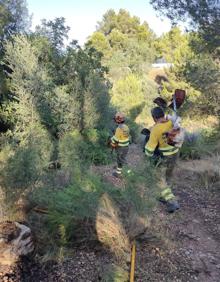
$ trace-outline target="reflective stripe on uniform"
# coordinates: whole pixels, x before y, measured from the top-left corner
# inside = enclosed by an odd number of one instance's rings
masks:
[[[112,143],[116,143],[120,141],[114,136],[111,138]]]
[[[169,201],[167,200],[171,200],[175,198],[174,194],[172,192],[171,188],[168,187],[166,188],[161,192],[161,196],[164,200]]]
[[[145,150],[145,154],[150,157],[152,157],[153,156],[153,152],[149,151],[146,149]]]
[[[120,139],[118,142],[121,144],[129,144],[129,139],[125,140],[122,141]]]
[[[145,147],[145,154],[148,156],[152,157],[154,153],[154,150],[152,150],[149,148]]]
[[[162,152],[169,152],[176,151],[177,150],[178,152],[178,148],[177,148],[173,146],[169,146],[169,147],[160,148],[158,149]]]
[[[159,148],[159,150],[163,155],[164,156],[169,156],[175,154],[179,151],[179,148],[174,147],[172,146],[173,147]]]
[[[118,146],[121,147],[125,147],[129,145],[129,142],[124,143],[120,143],[119,141]]]
[[[122,172],[122,168],[117,167],[116,172],[117,174],[121,174]]]
[[[111,140],[113,144],[117,143],[119,145],[117,146],[124,147],[125,147],[129,145],[129,139],[125,140],[122,141],[118,139],[114,136],[111,138]]]

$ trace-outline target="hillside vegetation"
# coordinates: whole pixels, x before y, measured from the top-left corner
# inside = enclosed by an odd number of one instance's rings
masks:
[[[180,152],[180,163],[176,169],[174,180],[176,189],[186,189],[184,182],[190,174],[186,168],[190,164],[200,165],[200,160],[204,159],[211,170],[197,171],[193,168],[193,173],[202,177],[190,178],[188,185],[197,187],[197,191],[185,190],[197,198],[189,204],[183,194],[183,207],[188,208],[196,205],[196,201],[214,194],[219,200],[219,194],[216,188],[219,183],[219,159],[220,145],[219,141],[220,91],[220,48],[219,27],[220,18],[218,2],[214,1],[199,1],[199,9],[197,14],[193,4],[186,7],[183,1],[152,0],[153,7],[170,16],[176,24],[185,13],[191,20],[190,31],[184,32],[175,24],[169,32],[158,37],[150,28],[147,22],[141,22],[139,18],[122,9],[117,12],[109,9],[97,25],[97,29],[88,39],[84,46],[80,46],[76,40],[69,40],[66,46],[69,29],[63,17],[52,20],[43,19],[33,32],[29,30],[30,17],[24,0],[1,0],[0,5],[0,13],[5,15],[0,21],[0,198],[0,221],[15,221],[27,224],[36,236],[35,265],[31,265],[33,272],[39,270],[39,263],[44,264],[52,260],[64,267],[64,280],[41,280],[45,281],[88,281],[82,273],[83,280],[68,280],[68,259],[83,261],[83,267],[92,273],[93,267],[84,260],[86,256],[97,258],[94,250],[98,250],[97,268],[99,274],[103,272],[103,276],[90,281],[127,281],[129,268],[131,242],[145,232],[149,237],[163,233],[166,228],[156,201],[158,194],[158,176],[155,170],[142,154],[141,129],[152,125],[151,108],[160,88],[160,96],[169,101],[176,88],[186,89],[187,96],[185,103],[178,113],[186,130],[186,140]],[[113,117],[117,110],[126,114],[126,121],[130,128],[133,145],[129,157],[132,173],[124,176],[123,181],[112,178],[111,174],[115,156],[107,146],[107,139],[115,128]],[[152,69],[152,63],[162,58],[173,65],[168,69]],[[187,281],[182,279],[192,279],[200,277],[194,269],[192,276],[168,277],[169,281]],[[138,281],[144,281],[140,275],[146,270],[144,265],[139,271]],[[172,218],[175,223],[184,225],[183,219]],[[148,281],[162,281],[160,275]],[[152,218],[159,215],[154,229]],[[220,245],[217,238],[211,249]],[[184,173],[184,179],[180,178],[182,165]],[[183,214],[184,220],[189,220],[189,214]],[[82,252],[74,255],[78,247]],[[174,227],[176,240],[178,231]],[[199,280],[213,282],[218,280]],[[180,198],[184,192],[178,192]],[[210,221],[214,223],[214,215]]]

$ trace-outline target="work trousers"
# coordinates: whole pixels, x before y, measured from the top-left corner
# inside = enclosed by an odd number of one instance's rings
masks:
[[[116,148],[117,160],[117,168],[116,172],[119,174],[123,173],[122,172],[122,170],[123,166],[127,164],[127,160],[126,159],[129,149],[129,147],[127,146],[123,147],[118,147]]]
[[[157,170],[159,181],[160,194],[160,198],[165,201],[174,200],[175,198],[175,196],[172,191],[171,186],[171,180],[174,168],[175,167],[178,156],[178,154],[174,154],[174,155],[164,157],[160,162],[158,166],[157,165]]]

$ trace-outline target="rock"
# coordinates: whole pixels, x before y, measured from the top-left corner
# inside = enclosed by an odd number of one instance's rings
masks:
[[[34,248],[33,237],[30,228],[24,225],[17,222],[12,222],[9,221],[5,222],[1,222],[0,225],[0,264],[5,265],[12,265],[19,260],[21,256],[25,256],[33,252]]]

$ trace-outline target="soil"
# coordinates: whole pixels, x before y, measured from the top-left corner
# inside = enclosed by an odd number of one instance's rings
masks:
[[[191,282],[195,281],[206,282],[220,282],[220,181],[211,167],[213,163],[211,159],[206,160],[188,161],[180,161],[174,172],[173,182],[174,192],[178,197],[181,208],[178,212],[171,214],[167,213],[165,207],[161,204],[155,209],[151,221],[151,228],[147,231],[146,238],[142,237],[142,240],[137,240],[136,264],[135,273],[135,281],[142,282],[148,281],[153,282]],[[84,247],[83,249],[73,249],[70,257],[59,263],[53,263],[42,265],[26,260],[18,265],[16,269],[6,268],[0,267],[0,281],[5,281],[18,282],[22,281],[41,282],[59,282],[63,281],[86,282],[96,282],[100,281],[103,273],[103,266],[112,262],[112,256],[107,252],[100,248],[97,249]],[[123,180],[117,179],[112,176],[112,165],[93,168],[96,173],[100,173],[105,179],[115,185],[119,189],[123,184]],[[143,155],[140,148],[132,144],[128,160],[131,166],[135,166],[142,161]]]
[[[136,281],[140,282],[145,281],[189,282],[193,281],[208,282],[220,282],[220,187],[219,183],[212,183],[207,187],[207,183],[206,179],[202,179],[208,170],[204,171],[199,169],[200,161],[194,162],[189,161],[187,162],[181,162],[175,170],[173,182],[174,186],[174,193],[178,196],[181,209],[177,212],[173,214],[167,214],[162,204],[155,213],[151,233],[158,234],[154,242],[140,243],[137,248]],[[209,160],[207,160],[206,170],[208,167]],[[195,170],[192,169],[196,163]],[[201,161],[202,165],[204,161]]]

